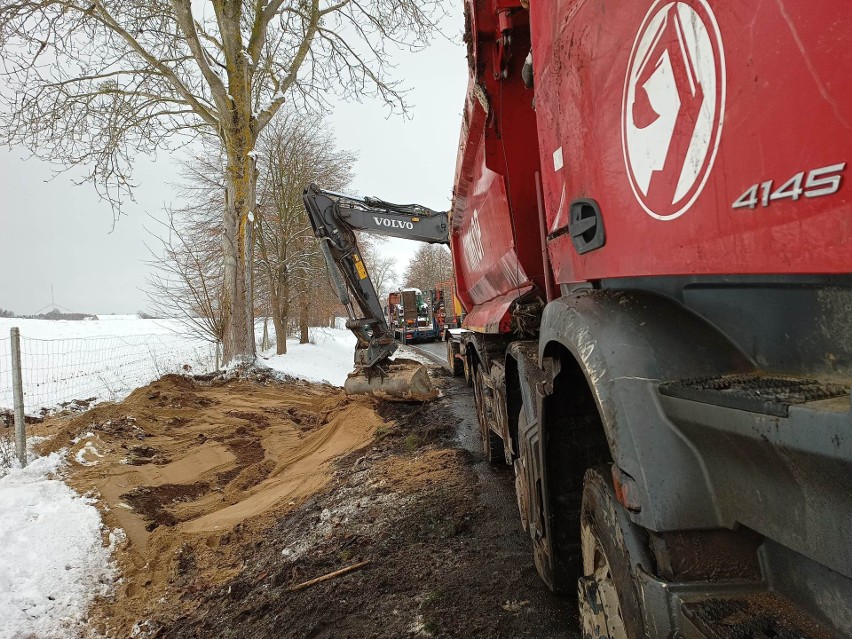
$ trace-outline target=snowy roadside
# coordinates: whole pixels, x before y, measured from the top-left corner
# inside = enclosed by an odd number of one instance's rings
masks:
[[[110,548],[103,545],[104,529],[92,499],[80,496],[57,477],[66,455],[61,451],[34,460],[25,468],[13,468],[0,479],[0,639],[49,638],[70,638],[80,636],[86,628],[87,609],[96,595],[107,595],[115,578],[115,569],[111,561],[112,546],[123,536],[123,531],[109,532]]]
[[[357,340],[350,330],[313,327],[309,331],[310,343],[300,345],[295,338],[287,341],[287,353],[283,355],[276,355],[273,350],[261,353],[261,363],[278,372],[307,381],[320,383],[325,382],[342,388],[348,374],[353,371],[354,350]],[[402,345],[394,357],[410,359],[426,364],[435,364],[430,359],[408,347]]]
[[[309,329],[310,343],[300,344],[297,339],[288,339],[287,344],[287,354],[277,356],[273,350],[262,353],[259,362],[278,372],[310,382],[322,383],[323,382],[342,387],[346,379],[347,374],[353,370],[353,358],[356,338],[349,330],[314,327]]]

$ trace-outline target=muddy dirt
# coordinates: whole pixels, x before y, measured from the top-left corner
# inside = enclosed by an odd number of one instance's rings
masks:
[[[336,637],[575,637],[576,616],[568,602],[550,595],[536,576],[528,543],[518,522],[510,472],[490,467],[479,453],[471,395],[467,386],[433,369],[443,398],[420,406],[349,398],[333,387],[269,379],[199,382],[170,376],[137,391],[121,404],[99,406],[85,414],[47,422],[55,434],[51,447],[71,446],[73,459],[69,482],[80,491],[100,494],[106,525],[126,530],[127,542],[116,552],[123,578],[112,599],[98,602],[91,614],[94,629],[110,637]],[[361,566],[347,574],[297,589],[310,580],[353,566]]]

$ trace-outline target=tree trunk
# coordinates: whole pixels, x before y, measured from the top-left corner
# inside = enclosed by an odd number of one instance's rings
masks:
[[[309,329],[308,325],[309,309],[309,297],[306,293],[302,293],[300,297],[299,322],[300,326],[300,344],[305,344],[309,342]]]
[[[276,338],[276,353],[282,355],[287,353],[287,332],[286,328],[287,324],[287,317],[278,313],[273,316],[273,322]]]
[[[271,306],[273,325],[276,338],[276,354],[282,355],[287,353],[287,323],[289,311],[289,304],[287,303],[289,292],[286,280],[280,277],[276,278],[274,273],[268,273],[268,282]]]
[[[257,175],[252,158],[247,156],[251,146],[237,145],[243,148],[229,149],[226,173],[226,199],[223,223],[222,243],[224,255],[223,338],[223,362],[226,366],[234,362],[253,362],[256,354],[255,348],[252,279],[253,244],[251,230],[253,220],[249,218],[254,205]]]
[[[269,340],[268,325],[268,317],[263,317],[263,332],[261,346],[261,350],[265,351],[269,349],[271,345]]]

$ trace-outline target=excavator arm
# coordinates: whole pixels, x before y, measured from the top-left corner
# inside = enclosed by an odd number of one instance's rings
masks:
[[[357,244],[355,230],[376,234],[433,243],[449,244],[448,213],[435,211],[419,205],[400,205],[369,197],[361,198],[323,190],[312,184],[305,188],[303,195],[304,204],[339,297],[348,314],[346,326],[357,338],[354,362],[356,370],[347,381],[346,390],[353,393],[383,390],[397,397],[428,395],[432,391],[425,370],[393,370],[390,358],[398,346],[388,325],[380,301]]]

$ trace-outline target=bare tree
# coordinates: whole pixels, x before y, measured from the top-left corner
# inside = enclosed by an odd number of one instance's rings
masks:
[[[146,288],[150,304],[157,314],[180,319],[190,332],[210,341],[223,342],[225,331],[224,304],[224,257],[221,247],[222,224],[221,215],[224,204],[224,172],[221,153],[217,144],[209,143],[201,145],[201,151],[181,162],[180,181],[174,185],[182,204],[179,208],[167,208],[165,222],[153,217],[155,227],[148,229],[155,243],[148,247],[152,257],[150,263],[156,270],[148,277]]]
[[[321,289],[328,286],[324,276],[325,266],[304,207],[302,196],[305,186],[310,183],[318,183],[329,189],[344,190],[351,179],[351,171],[355,158],[353,154],[335,148],[333,139],[320,117],[303,115],[289,111],[281,113],[265,132],[259,144],[258,162],[261,172],[259,187],[260,198],[256,213],[257,266],[264,280],[275,331],[278,354],[285,354],[288,320],[294,303],[298,308],[301,342],[307,342],[311,306]]]
[[[434,289],[436,284],[452,279],[453,275],[451,255],[446,246],[438,244],[427,244],[418,248],[405,271],[403,279],[405,287],[414,287],[423,290],[429,290]]]
[[[157,221],[161,227],[155,235],[162,243],[161,250],[149,249],[153,256],[151,263],[157,269],[148,277],[147,288],[150,305],[156,314],[180,319],[190,332],[204,339],[218,343],[222,341],[224,334],[222,270],[222,253],[216,246],[219,234],[217,225],[210,225],[209,218],[190,208],[176,210],[168,210],[166,222]]]
[[[225,179],[221,242],[224,259],[222,312],[225,361],[254,358],[251,251],[253,247],[252,228],[257,173],[252,152],[260,135],[288,97],[316,104],[328,103],[333,92],[347,97],[371,94],[405,109],[404,96],[388,75],[388,43],[422,47],[441,11],[441,0],[215,0],[193,3],[189,0],[7,0],[0,4],[0,43],[6,90],[0,92],[0,134],[9,145],[24,145],[39,157],[86,170],[85,176],[119,212],[122,201],[133,194],[132,166],[135,155],[173,149],[205,135],[219,142],[224,159]]]
[[[388,294],[394,289],[398,276],[398,265],[396,257],[382,252],[387,238],[374,236],[367,239],[363,234],[359,234],[359,243],[362,255],[372,282],[381,301],[386,301]]]
[[[256,153],[259,172],[258,201],[255,210],[256,271],[255,312],[272,318],[279,355],[286,352],[286,339],[290,331],[288,321],[293,310],[301,327],[303,341],[308,341],[308,325],[319,318],[326,323],[329,301],[334,298],[325,274],[325,267],[302,202],[302,193],[306,183],[317,182],[337,190],[344,189],[350,178],[354,155],[337,149],[320,116],[299,114],[283,109],[263,134]],[[223,256],[216,241],[221,231],[220,211],[223,205],[224,179],[222,163],[214,147],[184,162],[177,189],[184,203],[179,209],[167,211],[167,221],[152,233],[158,241],[158,248],[151,251],[157,272],[148,280],[149,300],[158,313],[181,318],[191,331],[216,342],[222,340],[221,291]]]

